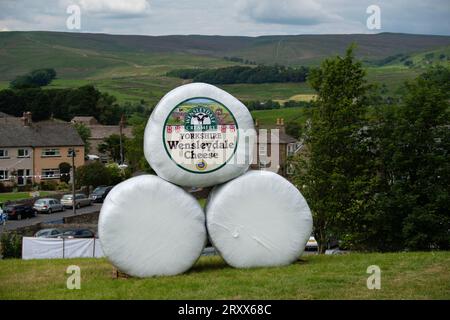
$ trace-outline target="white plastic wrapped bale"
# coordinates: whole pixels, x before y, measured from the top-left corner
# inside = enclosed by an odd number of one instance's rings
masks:
[[[256,136],[252,117],[247,108],[237,99],[228,93],[212,85],[201,83],[191,83],[174,89],[163,97],[155,108],[147,124],[144,136],[144,150],[145,156],[151,166],[160,177],[175,184],[188,187],[205,187],[222,183],[238,176],[247,171],[252,159],[254,141]]]
[[[210,195],[206,209],[207,228],[211,242],[230,266],[243,268],[287,265],[296,260],[303,252],[312,231],[312,215],[305,199],[294,185],[279,175],[271,172],[252,170],[241,176],[214,189]]]
[[[153,175],[143,175],[126,180],[113,188],[107,196],[101,210],[98,227],[99,237],[104,253],[108,258],[119,270],[133,276],[142,277],[165,275],[175,275],[184,272],[190,268],[200,256],[206,241],[206,232],[204,212],[195,198],[181,188]]]

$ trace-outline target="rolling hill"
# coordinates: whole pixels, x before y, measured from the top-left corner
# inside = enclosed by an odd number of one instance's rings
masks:
[[[59,74],[66,75],[76,78],[83,78],[87,76],[95,76],[98,72],[119,67],[132,67],[137,68],[161,63],[161,60],[179,60],[180,57],[190,59],[194,56],[202,56],[201,62],[189,61],[195,66],[205,66],[204,61],[219,59],[220,63],[216,61],[217,65],[226,65],[226,61],[221,61],[224,56],[235,56],[266,64],[307,65],[314,64],[331,55],[342,53],[352,43],[356,43],[358,57],[365,60],[375,60],[402,53],[407,54],[430,50],[450,45],[450,36],[440,36],[385,33],[375,34],[270,36],[250,37],[210,36],[191,35],[181,36],[148,36],[45,32],[0,32],[0,80],[9,80],[16,75],[43,66],[56,68]]]
[[[155,103],[169,90],[183,83],[181,79],[166,77],[166,72],[173,69],[198,67],[213,68],[240,64],[224,59],[224,57],[236,57],[266,64],[303,65],[316,65],[325,58],[337,54],[342,54],[351,43],[357,44],[357,56],[367,63],[369,81],[383,81],[393,93],[402,82],[415,76],[421,70],[405,66],[400,58],[407,55],[422,68],[426,64],[421,57],[435,51],[434,57],[439,57],[442,52],[448,52],[450,47],[450,36],[438,36],[385,33],[376,34],[268,36],[254,37],[206,36],[197,35],[147,36],[49,32],[39,32],[0,32],[0,89],[8,86],[10,80],[17,76],[38,68],[55,68],[59,77],[49,88],[76,87],[87,84],[93,84],[103,91],[109,92],[117,97],[119,102],[135,102],[143,99],[151,104]],[[300,94],[311,94],[312,90],[304,83],[287,83],[254,85],[248,84],[225,85],[221,87],[243,100],[263,100],[272,99],[285,100]],[[386,58],[388,62],[381,65],[376,64]]]

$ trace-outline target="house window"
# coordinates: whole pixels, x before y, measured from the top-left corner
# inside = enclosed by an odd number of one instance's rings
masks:
[[[42,152],[41,156],[44,157],[60,157],[60,150],[58,149],[52,148],[54,149],[43,149]]]
[[[287,147],[287,155],[289,156],[294,154],[295,150],[294,144],[288,144]]]
[[[29,153],[29,149],[18,149],[18,157],[21,158],[26,158],[30,157]]]
[[[0,149],[0,158],[8,158],[8,150],[4,149]]]
[[[41,176],[42,179],[58,179],[60,176],[60,170],[56,168],[53,168],[49,169],[42,169]]]
[[[0,180],[8,180],[9,175],[8,172],[9,174],[8,170],[0,170]]]
[[[269,162],[267,156],[267,144],[265,143],[261,143],[257,146],[259,146],[259,164],[260,168],[264,168]]]

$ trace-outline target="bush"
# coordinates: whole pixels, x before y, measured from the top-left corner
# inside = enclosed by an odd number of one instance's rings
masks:
[[[76,185],[78,189],[82,186],[93,186],[94,188],[100,185],[109,185],[111,182],[111,175],[109,171],[102,163],[98,162],[93,162],[80,167],[76,170],[75,174],[76,178]]]
[[[0,182],[0,193],[12,192],[13,187]]]
[[[58,184],[56,188],[59,191],[66,191],[70,189],[70,188],[69,184],[65,182],[62,182]]]
[[[53,191],[57,190],[58,182],[54,181],[42,181],[40,184],[40,189],[42,190]]]
[[[22,237],[19,235],[15,233],[3,233],[0,239],[0,243],[1,251],[2,254],[4,259],[11,258],[21,258],[22,248]]]

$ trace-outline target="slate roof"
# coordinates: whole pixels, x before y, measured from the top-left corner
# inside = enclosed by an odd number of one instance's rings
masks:
[[[86,125],[91,125],[98,124],[98,122],[95,117],[91,116],[76,116],[70,121],[73,123],[82,123]]]
[[[114,134],[119,135],[120,131],[120,126],[116,125],[90,125],[87,127],[91,130],[91,135],[90,139],[97,140],[101,140],[105,139]],[[122,130],[123,135],[129,138],[133,138],[132,132],[132,128],[130,127],[124,127]]]
[[[34,122],[29,126],[24,126],[21,118],[11,117],[0,117],[0,147],[46,147],[69,146],[84,146],[84,143],[74,127],[69,123],[54,120],[50,120],[38,122]]]
[[[285,144],[294,143],[298,142],[298,140],[291,136],[280,130],[279,133],[278,140],[280,144]],[[271,143],[272,140],[276,140],[275,132],[271,130],[277,128],[258,128],[261,129],[266,129],[267,131],[267,143]],[[257,131],[258,137],[260,133],[260,132],[258,129]]]

